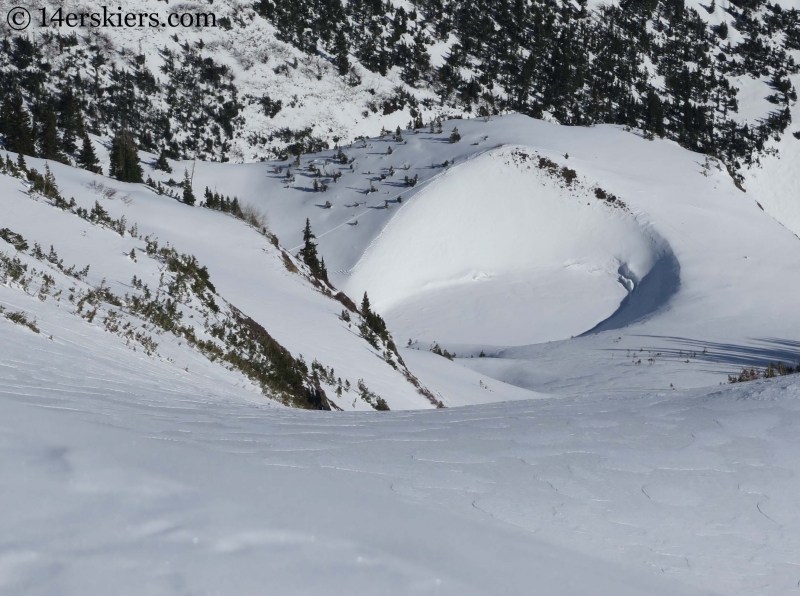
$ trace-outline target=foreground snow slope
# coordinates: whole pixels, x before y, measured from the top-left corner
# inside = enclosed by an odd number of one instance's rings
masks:
[[[518,402],[414,413],[339,414],[278,410],[221,395],[199,395],[178,381],[171,387],[133,368],[47,340],[48,367],[41,367],[27,329],[3,327],[3,342],[14,356],[0,363],[0,466],[0,592],[11,594],[308,594],[554,594],[639,595],[666,594],[785,595],[797,588],[800,545],[800,447],[800,386],[790,378],[730,387],[711,393],[670,393]]]

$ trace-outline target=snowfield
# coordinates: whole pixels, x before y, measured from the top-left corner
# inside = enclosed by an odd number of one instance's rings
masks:
[[[390,135],[342,147],[350,165],[339,164],[335,150],[304,157],[299,166],[286,162],[237,165],[197,163],[194,188],[219,188],[267,212],[271,228],[294,253],[302,244],[302,221],[309,218],[335,285],[356,299],[366,290],[399,342],[426,350],[435,342],[468,359],[461,361],[483,374],[535,391],[572,393],[608,388],[656,390],[716,385],[745,366],[795,362],[799,355],[782,342],[795,340],[786,330],[800,328],[800,316],[794,298],[800,290],[800,255],[791,217],[783,221],[764,209],[778,191],[786,198],[797,189],[794,169],[774,175],[772,185],[737,188],[722,163],[685,150],[671,141],[650,141],[614,126],[564,127],[512,114],[485,122],[481,119],[448,122],[441,133],[405,133],[398,143]],[[313,192],[314,168],[330,186],[326,192]],[[576,179],[567,185],[560,168],[574,169]],[[451,145],[447,136],[457,126],[463,140]],[[598,198],[597,189],[617,198],[616,203]],[[416,187],[405,186],[404,178],[417,178]],[[539,167],[541,157],[558,167]],[[192,164],[174,164],[176,174]],[[495,358],[476,360],[481,350]],[[343,174],[337,183],[330,182],[334,172]]]
[[[570,128],[515,116],[445,122],[442,130],[393,133],[291,161],[244,164],[173,162],[171,175],[152,168],[156,156],[141,154],[146,176],[163,185],[191,171],[198,201],[208,187],[262,213],[280,243],[230,215],[181,202],[142,184],[126,184],[59,164],[49,164],[62,195],[77,205],[61,210],[18,178],[0,175],[0,226],[23,236],[30,248],[17,251],[6,233],[0,252],[28,267],[26,276],[0,284],[0,592],[10,594],[351,594],[778,595],[794,593],[800,584],[800,375],[728,386],[727,375],[772,362],[796,365],[800,352],[800,245],[787,194],[798,190],[794,169],[765,164],[774,180],[748,176],[742,191],[722,164],[663,140],[650,141],[617,127]],[[174,274],[151,250],[153,238],[206,266],[220,312],[238,308],[296,358],[323,368],[320,385],[340,413],[291,410],[231,365],[206,357],[186,341],[97,298],[80,312],[74,297],[137,294],[139,281],[160,293]],[[358,304],[365,290],[393,334],[398,354],[370,344],[343,315],[347,301],[309,279],[296,258],[308,218],[334,285]],[[196,290],[181,306],[183,324],[194,325],[199,338],[216,341],[202,322],[216,317]],[[123,228],[96,225],[75,213],[96,203]],[[356,388],[360,380],[395,412],[377,412]],[[430,351],[434,344],[456,356],[451,360]],[[28,166],[44,172],[45,162],[29,157]],[[350,384],[339,396],[336,376]],[[8,317],[23,312],[27,325]],[[462,139],[448,142],[456,126]]]
[[[800,385],[782,379],[707,391],[524,401],[413,413],[314,413],[272,409],[226,394],[190,391],[184,380],[152,378],[147,372],[42,340],[36,346],[25,329],[3,330],[4,350],[14,350],[0,365],[2,438],[0,582],[7,594],[331,594],[721,594],[780,595],[794,593],[798,580],[800,467]],[[42,345],[48,348],[48,367],[40,367]]]

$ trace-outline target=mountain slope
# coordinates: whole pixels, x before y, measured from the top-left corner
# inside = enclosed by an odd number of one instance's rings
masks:
[[[90,342],[91,330],[103,329],[122,336],[111,341],[135,347],[160,361],[167,370],[194,369],[197,358],[191,351],[177,349],[185,342],[209,357],[203,368],[231,365],[257,386],[268,379],[251,367],[263,349],[267,359],[283,358],[282,345],[300,361],[285,364],[298,369],[290,375],[296,385],[302,376],[310,389],[323,385],[330,401],[347,408],[371,408],[377,398],[388,399],[390,407],[430,407],[432,400],[407,371],[398,355],[378,340],[373,347],[360,336],[358,313],[351,312],[351,324],[339,317],[347,305],[322,292],[297,272],[300,265],[272,245],[268,238],[235,218],[206,209],[192,209],[144,186],[121,184],[54,163],[53,171],[62,195],[78,197],[75,207],[60,209],[39,192],[26,193],[27,188],[16,178],[3,177],[5,281],[3,306],[11,313],[19,309],[36,319],[44,337],[52,334],[56,343],[64,338],[50,327],[50,319],[65,310],[86,319],[81,336],[67,341]],[[18,256],[8,240],[19,234],[27,246]],[[15,257],[29,270],[15,276],[12,269]],[[142,340],[133,338],[139,325],[146,329]],[[46,165],[31,159],[30,167]],[[86,274],[73,273],[88,265]],[[212,236],[218,244],[208,244]]]
[[[484,373],[539,391],[589,389],[601,378],[618,387],[659,388],[716,384],[743,367],[781,360],[791,365],[797,356],[780,346],[795,321],[793,296],[797,290],[797,238],[758,206],[769,198],[754,187],[743,193],[721,162],[687,151],[668,141],[650,140],[615,127],[563,127],[519,116],[446,122],[442,132],[403,132],[399,141],[389,135],[279,164],[195,164],[195,194],[222,187],[268,214],[271,230],[295,253],[302,245],[302,223],[308,217],[334,284],[356,297],[366,290],[403,345],[410,339],[427,350],[434,341],[463,356],[500,355],[499,347],[562,339],[566,342],[531,348],[514,374],[488,368],[510,366],[511,360],[468,361]],[[163,181],[171,176],[148,168],[147,175]],[[448,142],[453,127],[459,129],[460,142]],[[571,336],[604,330],[608,332],[570,340]],[[176,173],[193,166],[172,162]]]
[[[169,385],[125,369],[121,360],[105,363],[102,376],[65,383],[75,373],[75,352],[57,342],[46,369],[25,358],[33,343],[15,341],[25,330],[3,336],[20,348],[21,363],[3,358],[0,417],[3,421],[0,535],[3,589],[18,594],[177,593],[199,591],[375,594],[517,594],[535,588],[562,594],[788,594],[795,588],[798,526],[798,386],[791,378],[698,392],[531,401],[412,413],[323,413],[277,410],[231,397],[198,394],[178,379]]]
[[[187,16],[195,25],[183,27],[66,27],[41,27],[38,16],[28,30],[18,34],[3,23],[5,35],[0,51],[0,80],[8,91],[0,127],[7,148],[52,159],[77,160],[81,139],[87,132],[109,137],[121,128],[129,129],[143,150],[166,153],[169,157],[241,162],[318,150],[410,123],[419,128],[438,117],[519,112],[571,125],[610,123],[638,128],[679,142],[691,149],[713,154],[736,169],[757,162],[790,127],[800,56],[800,15],[794,2],[743,1],[707,4],[672,0],[610,3],[528,0],[512,3],[483,0],[479,3],[414,1],[405,3],[260,0],[256,2],[183,2],[173,6],[146,0],[136,10],[166,24],[170,15]],[[102,6],[92,2],[64,5],[61,12],[102,13]],[[44,3],[43,9],[52,16],[60,5]],[[4,0],[0,7],[9,11],[14,3]]]

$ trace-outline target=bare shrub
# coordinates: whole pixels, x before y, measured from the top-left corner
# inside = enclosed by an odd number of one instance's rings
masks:
[[[268,219],[266,214],[262,211],[250,204],[243,204],[241,209],[242,215],[242,219],[254,227],[262,231],[267,229]]]

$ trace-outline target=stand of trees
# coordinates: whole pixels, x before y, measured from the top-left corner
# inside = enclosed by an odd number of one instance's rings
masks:
[[[326,56],[349,85],[361,85],[354,63],[385,76],[393,69],[411,89],[398,87],[392,97],[379,99],[369,108],[386,114],[408,108],[415,128],[423,127],[421,110],[453,109],[485,116],[512,109],[538,118],[548,114],[566,126],[611,123],[640,128],[648,135],[668,137],[693,150],[717,156],[735,168],[755,161],[770,138],[781,136],[791,121],[789,106],[798,96],[788,76],[799,71],[790,51],[800,49],[800,12],[761,0],[730,0],[725,8],[712,2],[699,10],[715,11],[717,26],[711,26],[682,0],[624,0],[591,11],[583,0],[410,0],[402,6],[379,0],[255,0],[255,11],[276,26],[280,38],[313,56]],[[183,43],[178,51],[164,47],[159,78],[147,68],[144,55],[122,53],[114,63],[101,44],[56,31],[45,31],[33,37],[17,36],[0,39],[0,133],[4,149],[76,164],[91,170],[97,167],[85,144],[87,133],[110,137],[125,129],[130,134],[124,145],[160,154],[159,167],[168,168],[167,157],[228,161],[231,140],[244,137],[243,107],[232,73],[199,44]],[[767,98],[776,107],[760,121],[743,124],[733,117],[738,109],[734,76],[767,77],[774,92]],[[253,133],[245,138],[247,143],[285,142],[283,157],[324,148],[328,145],[308,128],[298,130],[280,129],[264,139]],[[288,103],[288,98],[245,97],[271,119]],[[434,66],[429,53],[433,45],[455,39],[441,65]],[[413,87],[433,90],[437,99],[414,97]],[[124,176],[135,178],[135,168],[120,166]]]

